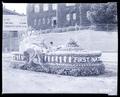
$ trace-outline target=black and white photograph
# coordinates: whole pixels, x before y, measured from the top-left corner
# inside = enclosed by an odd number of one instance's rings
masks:
[[[65,93],[94,94],[98,94],[117,95],[118,91],[117,89],[118,83],[118,23],[117,2],[95,3],[32,3],[4,3],[3,1],[2,6],[2,94],[13,93],[35,93],[39,94],[44,93]]]

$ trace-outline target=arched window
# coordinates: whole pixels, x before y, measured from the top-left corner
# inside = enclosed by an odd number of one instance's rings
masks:
[[[34,19],[34,25],[36,25],[36,19]]]
[[[56,27],[57,23],[57,17],[52,17],[52,26],[55,27]]]
[[[38,22],[39,26],[41,23],[41,19],[39,19]]]
[[[50,19],[48,17],[47,19],[47,24],[51,23],[50,22]]]
[[[69,21],[70,21],[70,14],[67,14],[66,16],[66,20]]]
[[[43,24],[45,24],[45,18],[43,18]]]
[[[76,20],[76,13],[73,13],[73,20]]]

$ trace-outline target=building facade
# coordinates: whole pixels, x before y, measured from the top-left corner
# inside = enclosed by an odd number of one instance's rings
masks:
[[[2,42],[2,51],[5,52],[19,51],[19,46],[21,35],[21,34],[26,32],[27,28],[27,19],[25,15],[22,15],[15,12],[7,9],[5,8],[3,8],[3,24],[2,22],[3,26],[3,31],[2,35],[3,33]]]
[[[65,27],[78,25],[81,26],[90,25],[90,21],[88,20],[86,15],[88,10],[89,10],[90,6],[90,4],[74,3],[58,3],[60,4],[54,3],[44,4],[40,3],[42,4],[28,4],[27,7],[27,18],[28,26],[34,28],[32,29],[38,30],[42,29],[42,30],[46,29],[59,28]]]
[[[28,4],[27,9],[27,18],[28,26],[30,26],[34,29],[38,30],[42,29],[46,29],[46,28],[50,29],[54,26],[55,28],[56,25],[52,23],[57,21],[55,21],[56,19],[56,9],[52,9],[52,4]]]

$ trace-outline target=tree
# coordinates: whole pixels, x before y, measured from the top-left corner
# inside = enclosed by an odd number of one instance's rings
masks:
[[[87,17],[89,21],[93,24],[113,24],[117,23],[116,17],[117,15],[117,4],[115,3],[102,3],[104,4],[100,3],[102,4],[97,4],[91,5],[91,7],[90,11],[87,12]]]

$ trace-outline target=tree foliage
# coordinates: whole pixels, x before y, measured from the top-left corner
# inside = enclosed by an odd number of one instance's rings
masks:
[[[104,4],[100,3],[102,4],[93,4],[90,9],[87,13],[87,17],[89,21],[93,24],[112,24],[117,23],[117,4],[115,3],[102,3]]]

